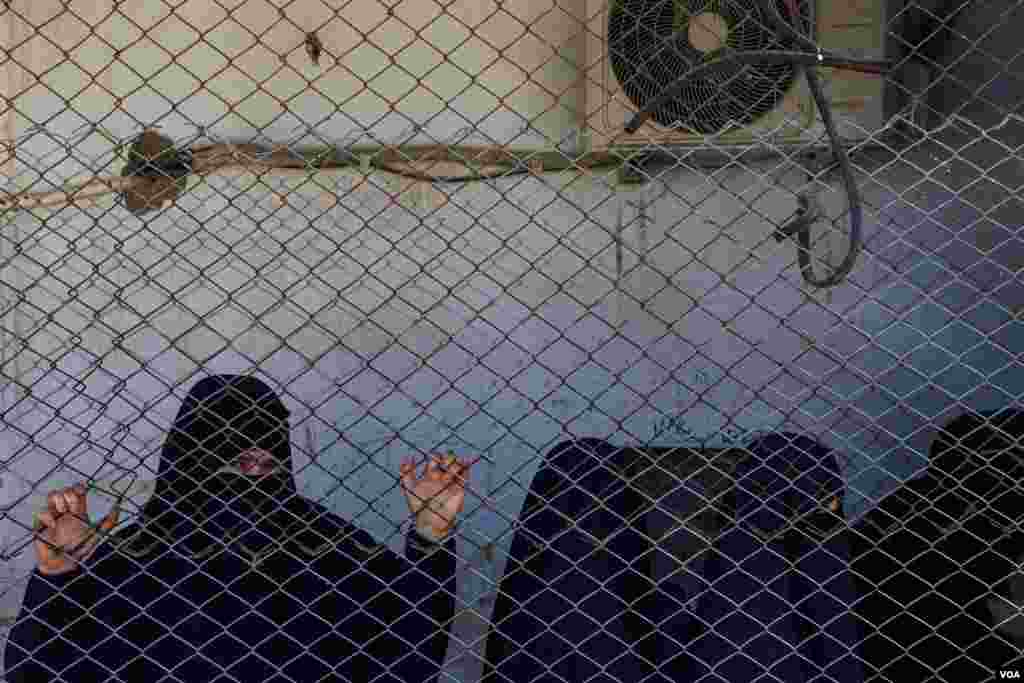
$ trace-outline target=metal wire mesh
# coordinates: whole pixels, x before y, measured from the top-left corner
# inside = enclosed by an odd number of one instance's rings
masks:
[[[1022,248],[1020,222],[1019,2],[725,0],[610,3],[604,0],[139,2],[7,1],[2,9],[4,181],[0,235],[0,500],[2,629],[7,680],[516,681],[971,681],[1019,677],[1022,640],[1020,496]],[[475,460],[456,528],[439,544],[420,534],[399,481],[401,459],[450,452]],[[91,524],[121,511],[89,557],[54,577],[37,572],[50,493],[85,484]],[[248,479],[223,470],[255,446],[279,456],[295,478]],[[253,377],[281,403],[212,388],[213,377]],[[792,63],[733,60],[749,49],[786,51]],[[774,15],[805,37],[784,38]],[[823,110],[805,72],[821,80]]]

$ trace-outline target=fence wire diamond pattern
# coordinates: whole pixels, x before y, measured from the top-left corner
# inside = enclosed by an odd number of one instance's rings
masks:
[[[1021,501],[1021,221],[1020,2],[1008,0],[814,0],[369,0],[7,1],[1,11],[3,180],[0,235],[0,635],[4,680],[644,682],[976,681],[1019,678],[1024,644]]]

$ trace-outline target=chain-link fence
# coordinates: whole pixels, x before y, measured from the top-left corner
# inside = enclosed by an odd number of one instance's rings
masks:
[[[1020,2],[1008,0],[761,0],[214,1],[10,0],[2,7],[4,187],[0,233],[0,487],[2,664],[8,682],[20,681],[780,681],[977,681],[1019,678],[1022,660],[1021,397],[1021,232]],[[423,470],[432,453],[461,458]]]

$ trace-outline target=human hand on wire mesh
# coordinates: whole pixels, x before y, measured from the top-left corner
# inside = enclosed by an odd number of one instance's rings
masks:
[[[416,529],[437,539],[445,537],[454,525],[457,515],[462,511],[465,501],[465,486],[471,466],[477,461],[464,462],[451,453],[446,456],[434,455],[427,464],[422,475],[418,475],[414,457],[404,458],[400,466],[401,485],[411,512],[416,518]]]
[[[79,562],[89,557],[103,537],[90,522],[87,509],[87,491],[83,484],[54,491],[48,495],[47,508],[37,514],[35,547],[39,572],[48,575],[61,574],[76,568]],[[118,505],[98,525],[99,531],[108,532],[116,526],[120,513]]]

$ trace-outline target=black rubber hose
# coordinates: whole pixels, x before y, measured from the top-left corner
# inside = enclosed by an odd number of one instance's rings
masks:
[[[839,165],[848,199],[850,222],[850,245],[847,255],[831,276],[819,280],[815,277],[810,255],[810,224],[797,232],[798,244],[798,258],[804,280],[813,286],[821,288],[834,286],[843,280],[853,268],[862,249],[862,210],[859,193],[846,151],[838,135],[827,100],[825,98],[816,74],[808,68],[805,74],[810,89],[819,110],[833,146],[833,152]]]
[[[798,260],[804,280],[813,286],[821,288],[834,286],[843,280],[853,268],[862,249],[862,213],[861,200],[846,150],[836,129],[831,110],[825,97],[816,73],[811,69],[805,67],[804,74],[829,137],[836,162],[839,166],[848,199],[850,220],[850,247],[844,260],[830,277],[820,280],[815,277],[810,257],[810,222],[797,232],[798,246]],[[779,14],[774,2],[769,2],[769,18],[780,32],[812,51],[819,51],[817,44],[806,34],[799,31]],[[848,63],[882,66],[881,74],[891,70],[891,63],[886,60],[882,62],[851,60],[844,60]],[[794,21],[800,21],[799,14],[794,13]]]
[[[809,67],[823,66],[885,74],[891,67],[890,60],[855,60],[820,51],[815,43],[795,29],[778,15],[773,5],[769,15],[779,30],[814,52],[786,51],[763,51],[735,53],[695,67],[668,86],[630,119],[625,129],[628,134],[634,134],[652,113],[672,100],[690,79],[726,63],[757,64],[791,64],[803,67],[808,85],[830,139],[832,149],[841,171],[850,207],[850,247],[843,261],[831,276],[820,280],[815,276],[811,262],[810,227],[812,221],[799,219],[793,223],[798,241],[798,259],[804,281],[815,287],[822,288],[834,286],[843,280],[853,268],[862,248],[862,211],[860,198],[846,151],[839,137],[828,102],[825,98],[816,74]]]

